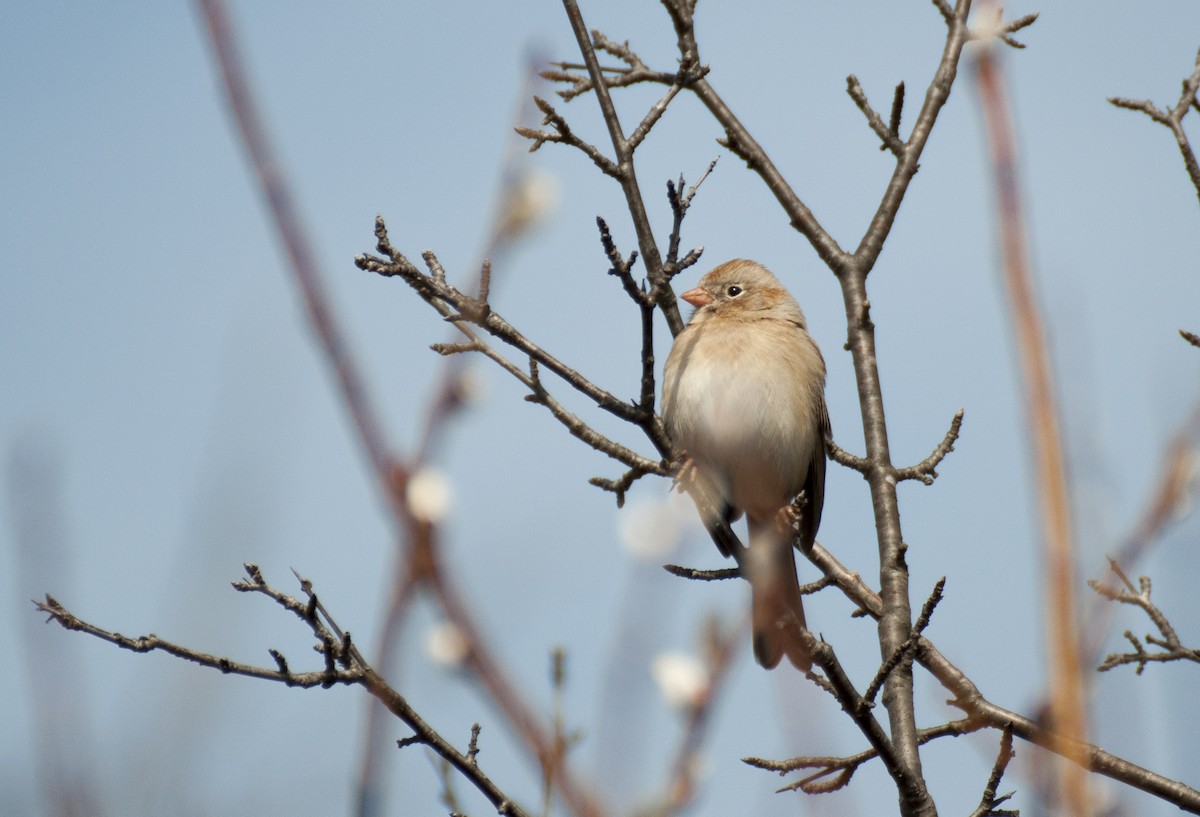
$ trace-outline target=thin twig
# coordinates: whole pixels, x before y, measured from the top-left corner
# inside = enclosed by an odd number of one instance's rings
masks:
[[[1013,38],[1012,34],[1033,24],[1038,18],[1038,13],[1033,13],[1008,22],[1003,22],[1003,7],[998,3],[991,3],[984,6],[991,6],[985,10],[981,10],[979,14],[980,18],[992,17],[970,31],[970,40],[983,41],[989,48],[993,39],[998,40],[1015,49],[1023,49],[1027,46]]]
[[[1133,653],[1114,653],[1107,656],[1098,668],[1099,671],[1107,671],[1122,665],[1136,664],[1136,673],[1140,676],[1148,663],[1185,660],[1200,663],[1200,650],[1184,646],[1176,631],[1160,608],[1151,599],[1151,580],[1146,576],[1141,576],[1136,590],[1116,561],[1111,561],[1111,568],[1125,586],[1124,590],[1112,587],[1090,579],[1088,584],[1096,593],[1112,601],[1137,607],[1143,610],[1158,630],[1161,637],[1149,635],[1145,637],[1147,643],[1159,648],[1159,652],[1149,653],[1137,637],[1127,630],[1123,634],[1133,647]]]
[[[900,137],[900,129],[905,93],[905,85],[902,80],[895,88],[889,122],[888,129],[892,135],[899,139]],[[886,143],[879,148],[882,150],[887,149]]]
[[[938,475],[935,469],[945,457],[952,451],[959,435],[964,415],[964,409],[958,409],[944,438],[928,457],[915,465],[904,468],[896,469],[896,479],[901,480],[918,480],[927,485],[932,485]]]
[[[604,174],[614,178],[620,178],[620,172],[617,165],[613,160],[601,153],[597,147],[579,138],[572,130],[567,122],[546,100],[535,96],[534,101],[545,116],[542,124],[554,127],[553,132],[528,128],[519,126],[514,129],[517,133],[531,140],[530,152],[535,152],[546,142],[562,143],[575,148],[586,154]]]
[[[235,582],[234,589],[264,595],[305,622],[316,640],[316,648],[326,662],[323,670],[298,673],[287,670],[276,657],[276,668],[260,667],[197,651],[153,635],[129,637],[100,628],[77,617],[49,595],[41,602],[35,602],[37,608],[65,629],[83,632],[134,652],[160,651],[224,673],[275,681],[291,687],[309,688],[314,686],[361,685],[382,702],[397,717],[416,733],[403,743],[418,742],[430,747],[470,782],[502,813],[522,817],[528,814],[491,781],[471,758],[459,752],[423,719],[399,693],[388,685],[365,660],[346,632],[338,625],[319,601],[309,581],[300,579],[303,599],[284,593],[267,583],[256,565],[246,564],[248,579]]]
[[[616,479],[610,479],[602,477],[593,477],[588,480],[589,484],[598,487],[615,495],[618,509],[623,508],[627,492],[636,481],[650,472],[635,467],[627,471],[620,477]]]
[[[670,574],[691,580],[704,581],[714,581],[740,578],[744,575],[739,567],[731,568],[708,570],[689,568],[673,564],[665,564],[664,569]]]
[[[909,640],[883,662],[863,695],[864,702],[868,705],[872,705],[888,676],[903,662],[910,664],[915,653],[921,636],[928,625],[934,611],[941,600],[946,581],[945,577],[941,577],[923,606],[921,613],[915,623]]]
[[[872,712],[872,704],[861,696],[845,672],[830,645],[822,640],[818,640],[805,630],[798,634],[805,639],[804,652],[812,658],[814,666],[820,668],[824,674],[826,683],[818,684],[836,698],[843,709],[855,724],[883,763],[889,775],[895,780],[900,781],[905,773],[901,767],[901,761],[892,742]],[[818,680],[810,671],[809,678],[814,681]]]
[[[557,375],[573,388],[593,400],[598,406],[623,420],[637,424],[644,419],[637,407],[621,400],[592,382],[531,341],[484,302],[462,291],[433,273],[424,274],[390,244],[382,217],[376,217],[376,231],[380,249],[387,258],[364,254],[355,257],[358,268],[387,277],[399,277],[424,300],[440,312],[449,322],[474,324],[506,344],[518,350]],[[437,269],[436,257],[426,250],[427,265],[432,269]]]
[[[1093,745],[1068,739],[1034,720],[990,702],[961,670],[946,658],[927,637],[921,636],[915,658],[954,696],[951,703],[987,726],[999,730],[1011,726],[1014,736],[1055,753],[1086,769],[1157,797],[1190,813],[1200,814],[1200,791],[1109,753]],[[806,555],[826,575],[832,578],[842,592],[870,616],[879,620],[884,610],[882,599],[857,573],[850,570],[821,545],[815,544]]]
[[[1193,479],[1197,460],[1200,456],[1200,401],[1172,435],[1160,463],[1158,480],[1131,530],[1121,539],[1108,560],[1110,570],[1120,563],[1131,568],[1138,563],[1169,526],[1180,518],[1184,510],[1189,507],[1197,488]],[[1114,607],[1098,595],[1089,595],[1081,617],[1089,626],[1081,658],[1081,666],[1091,667],[1102,660],[1101,653]]]
[[[654,287],[662,276],[662,259],[655,240],[637,178],[633,157],[635,146],[625,135],[609,91],[606,78],[600,68],[592,38],[589,34],[576,0],[563,0],[563,4],[592,82],[593,89],[612,143],[619,174],[619,178],[633,224],[638,237],[638,244],[651,286],[655,288],[659,304],[673,336],[683,329],[683,323],[673,291],[668,287]],[[691,70],[694,61],[683,60],[679,73]],[[612,44],[601,38],[601,43],[613,53]],[[660,102],[664,106],[670,99]],[[677,82],[674,76],[670,83]]]
[[[853,755],[840,757],[832,756],[801,756],[779,761],[760,758],[744,758],[743,762],[754,767],[776,772],[782,776],[801,769],[816,769],[817,771],[778,790],[780,792],[800,790],[810,794],[828,793],[845,787],[860,766],[878,756],[875,749],[869,748]],[[975,732],[985,727],[984,723],[966,718],[918,730],[918,743],[922,745],[942,737],[955,737]],[[833,781],[826,781],[832,775]]]
[[[869,461],[851,453],[842,448],[830,438],[826,443],[827,453],[830,459],[837,463],[866,476],[870,469]]]
[[[669,239],[667,256],[663,265],[663,278],[659,285],[667,285],[672,278],[696,263],[699,259],[703,251],[702,247],[695,248],[683,258],[679,258],[682,224],[688,210],[699,188],[715,168],[718,159],[713,159],[695,183],[684,192],[686,182],[681,174],[677,183],[667,180],[668,199],[673,212],[673,224]]]
[[[1009,763],[1015,755],[1013,749],[1011,728],[1007,727],[1002,730],[1001,743],[997,757],[981,798],[980,804],[969,817],[1017,817],[1018,812],[1014,810],[1000,810],[996,807],[1008,801],[1014,795],[1013,791],[998,797],[996,791]]]
[[[1200,90],[1200,51],[1198,51],[1193,72],[1183,81],[1181,94],[1175,105],[1166,111],[1162,111],[1147,100],[1134,100],[1116,97],[1109,98],[1109,102],[1118,107],[1142,112],[1155,121],[1169,128],[1174,135],[1188,174],[1200,199],[1200,167],[1182,123],[1184,117],[1192,107],[1200,110],[1200,102],[1197,95]]]
[[[853,74],[847,77],[847,92],[866,118],[869,125],[882,142],[881,148],[886,149],[893,153],[897,158],[901,158],[906,146],[897,133],[899,119],[898,106],[894,104],[891,124],[885,122],[877,112],[872,108],[858,79]],[[903,96],[898,92],[896,98],[902,100]]]
[[[651,82],[671,85],[678,75],[667,72],[655,72],[649,69],[641,59],[629,46],[628,42],[618,44],[611,41],[600,31],[593,29],[591,35],[594,47],[625,62],[627,67],[601,66],[600,71],[605,75],[605,84],[610,88],[624,87],[640,83]],[[571,71],[588,71],[588,64],[559,61],[551,64],[562,70],[543,72],[542,77],[556,82],[571,83],[571,87],[557,92],[567,102],[592,90],[596,87],[590,73],[580,74]]]

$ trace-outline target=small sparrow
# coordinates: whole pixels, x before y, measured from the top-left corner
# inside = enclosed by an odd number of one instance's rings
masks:
[[[683,484],[699,488],[724,506],[719,511],[730,523],[746,513],[750,541],[743,568],[752,590],[753,651],[759,664],[769,669],[777,665],[784,653],[797,668],[808,670],[812,660],[798,639],[787,635],[788,618],[804,629],[805,620],[793,553],[791,501],[803,491],[806,501],[800,516],[800,540],[806,548],[814,541],[822,513],[829,420],[824,397],[825,367],[821,352],[807,332],[801,307],[770,272],[756,262],[738,259],[717,266],[680,297],[697,308],[674,342],[664,370],[663,419],[671,440],[686,453]]]

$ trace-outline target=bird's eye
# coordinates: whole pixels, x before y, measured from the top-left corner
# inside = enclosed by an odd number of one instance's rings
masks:
[[[740,286],[734,285],[730,285],[726,290],[727,296],[732,297],[736,297],[742,294],[743,290]]]

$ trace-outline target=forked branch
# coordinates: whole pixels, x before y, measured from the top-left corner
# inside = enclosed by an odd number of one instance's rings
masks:
[[[1103,672],[1122,665],[1135,664],[1137,675],[1142,674],[1147,664],[1152,662],[1191,661],[1200,664],[1200,650],[1184,646],[1167,617],[1151,599],[1151,579],[1141,575],[1137,589],[1115,561],[1110,560],[1111,571],[1120,579],[1122,587],[1114,587],[1089,579],[1089,585],[1095,592],[1112,601],[1136,607],[1144,611],[1159,632],[1159,636],[1146,634],[1145,642],[1159,650],[1154,652],[1148,651],[1139,639],[1129,630],[1124,631],[1124,636],[1133,648],[1133,652],[1109,654],[1097,669]]]
[[[248,578],[232,583],[236,590],[264,595],[299,618],[310,630],[316,642],[314,646],[323,659],[323,669],[297,673],[292,671],[286,658],[277,649],[268,650],[276,666],[261,667],[198,651],[153,635],[130,637],[106,630],[77,617],[48,594],[43,602],[35,602],[36,607],[65,629],[83,632],[128,650],[142,653],[160,651],[224,673],[279,682],[291,687],[361,685],[415,732],[406,742],[419,742],[429,747],[476,787],[501,814],[527,817],[527,812],[493,782],[480,768],[473,753],[461,753],[425,721],[399,692],[389,686],[365,660],[347,631],[338,626],[318,598],[310,582],[300,578],[302,595],[298,597],[285,593],[268,584],[257,566],[249,563],[245,565]]]
[[[1200,167],[1183,125],[1183,119],[1192,108],[1200,109],[1197,93],[1200,88],[1200,51],[1198,51],[1193,72],[1183,80],[1181,94],[1174,106],[1165,110],[1160,109],[1148,100],[1136,100],[1120,97],[1111,97],[1108,101],[1115,106],[1144,113],[1154,121],[1170,129],[1175,138],[1188,174],[1197,193],[1200,198]]]

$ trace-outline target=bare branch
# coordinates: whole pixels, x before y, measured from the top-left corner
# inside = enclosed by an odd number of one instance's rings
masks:
[[[901,134],[899,134],[905,95],[905,86],[902,80],[896,87],[894,93],[888,129],[892,135],[899,139]],[[887,149],[886,143],[879,148],[882,150]]]
[[[265,595],[304,621],[317,640],[316,650],[324,656],[325,669],[297,674],[288,670],[278,651],[270,651],[278,666],[274,669],[249,665],[194,650],[151,635],[131,638],[105,630],[76,617],[49,595],[41,602],[35,602],[36,607],[66,629],[80,631],[135,652],[161,651],[221,672],[281,682],[292,687],[307,687],[358,684],[365,688],[415,732],[400,745],[419,742],[430,747],[469,781],[503,814],[527,817],[527,813],[504,793],[479,769],[474,757],[460,753],[420,717],[403,696],[387,684],[365,660],[346,632],[337,625],[314,593],[311,582],[300,579],[304,600],[282,592],[267,583],[256,565],[246,564],[248,579],[234,582],[235,590]]]
[[[1003,7],[998,3],[990,3],[988,8],[979,12],[979,17],[983,18],[990,15],[991,19],[984,20],[970,31],[969,39],[973,41],[982,41],[986,46],[990,46],[992,40],[998,40],[1015,49],[1023,49],[1027,47],[1013,38],[1012,34],[1031,25],[1037,20],[1039,15],[1035,13],[1029,14],[1015,20],[1003,22]]]
[[[1114,560],[1111,564],[1114,573],[1121,579],[1126,589],[1114,588],[1089,579],[1088,585],[1098,594],[1112,601],[1137,607],[1143,610],[1158,630],[1161,637],[1146,635],[1146,642],[1160,650],[1152,653],[1147,651],[1139,639],[1127,629],[1123,634],[1133,647],[1133,653],[1110,653],[1097,669],[1104,672],[1122,665],[1136,664],[1136,674],[1141,675],[1148,663],[1184,660],[1200,663],[1200,649],[1189,648],[1183,645],[1176,631],[1165,615],[1151,599],[1151,580],[1146,576],[1140,577],[1137,591]]]
[[[468,327],[458,322],[457,327],[470,339],[468,343],[451,345],[433,344],[435,350],[444,354],[465,351],[476,351],[487,357],[531,390],[525,400],[548,408],[553,417],[574,436],[600,452],[643,474],[653,474],[666,476],[671,473],[664,463],[651,460],[603,435],[565,408],[546,388],[538,375],[536,358],[530,358],[530,371],[526,372],[503,356]],[[447,308],[433,304],[444,314],[448,314]]]
[[[817,683],[832,694],[862,733],[898,786],[913,785],[912,781],[906,781],[907,774],[893,744],[872,712],[873,705],[859,694],[842,667],[831,646],[822,640],[818,640],[807,631],[799,631],[798,635],[803,639],[805,652],[812,657],[814,666],[820,668],[824,674],[826,683]],[[820,681],[813,673],[808,672],[809,680]]]
[[[670,85],[676,81],[678,74],[651,71],[641,59],[629,46],[628,41],[618,44],[611,41],[600,31],[593,29],[591,35],[593,47],[620,59],[629,67],[600,67],[600,71],[606,75],[605,83],[609,88],[624,87],[640,83],[652,82]],[[588,64],[562,62],[552,63],[560,68],[561,72],[548,71],[543,73],[544,77],[556,82],[571,83],[573,87],[557,92],[564,100],[569,101],[578,96],[593,90],[595,86],[590,75],[568,73],[572,71],[588,70]]]
[[[1003,30],[998,35],[1003,42],[1011,47],[1018,49],[1025,49],[1025,45],[1015,40],[1011,35],[1017,31],[1021,30],[1033,24],[1039,17],[1039,13],[1035,12],[1024,16],[1008,23],[1003,26]]]
[[[962,1],[952,13],[944,2],[938,6],[947,19],[948,30],[943,54],[910,134],[877,209],[853,256],[843,250],[789,185],[762,148],[704,77],[688,86],[726,131],[725,143],[761,177],[793,223],[840,280],[847,315],[867,315],[866,278],[881,251],[936,120],[950,93],[967,36],[966,19],[970,4]],[[879,629],[882,655],[889,655],[906,643],[911,633],[911,612],[893,465],[890,459],[873,327],[868,320],[854,320],[849,327],[848,347],[853,356],[867,447],[864,472],[871,489],[879,550],[885,614]],[[901,788],[902,808],[911,813],[929,813],[935,808],[919,772],[911,673],[896,670],[888,679],[891,695],[885,695],[894,742],[902,770],[895,778]],[[690,7],[682,2],[665,2],[676,31],[681,59],[699,59]]]
[[[992,19],[972,30],[969,39],[986,42],[996,39],[1015,49],[1023,49],[1027,47],[1013,38],[1012,34],[1029,26],[1038,19],[1038,13],[1029,14],[1015,20],[1003,23],[1003,7],[997,3],[992,6]],[[981,11],[981,16],[986,13]]]
[[[534,96],[535,103],[545,116],[543,125],[550,125],[554,128],[553,132],[522,127],[515,127],[516,132],[532,141],[529,151],[534,152],[547,142],[561,143],[578,149],[591,159],[596,166],[606,175],[619,179],[621,174],[613,160],[602,154],[597,147],[579,138],[573,131],[565,119],[545,100],[540,97]]]
[[[625,496],[630,487],[639,479],[649,473],[639,468],[632,468],[619,478],[614,480],[601,477],[593,477],[589,479],[589,483],[604,490],[615,494],[618,508],[624,507]]]
[[[685,181],[681,174],[677,182],[667,181],[668,198],[673,214],[673,224],[669,239],[667,257],[663,265],[663,276],[662,285],[666,285],[674,277],[696,263],[703,252],[703,248],[695,248],[682,259],[679,258],[682,222],[699,188],[716,166],[717,159],[713,159],[695,183],[684,193]]]
[[[599,451],[634,469],[647,473],[653,473],[664,476],[669,475],[670,471],[664,464],[650,460],[599,433],[563,407],[545,388],[540,379],[537,361],[531,358],[529,374],[518,378],[528,385],[532,393],[526,396],[526,401],[545,406],[558,421],[574,436]]]
[[[251,665],[192,649],[161,638],[154,634],[130,637],[95,626],[75,616],[48,593],[42,602],[34,602],[36,608],[65,629],[82,632],[134,652],[143,653],[159,651],[225,673],[281,682],[288,686],[301,688],[328,687],[338,684],[349,685],[362,683],[364,674],[358,669],[340,669],[327,667],[323,670],[298,673],[289,670],[286,660],[276,649],[269,651],[276,663],[275,669]],[[329,652],[327,648],[336,649],[338,642],[332,639],[318,641],[318,649],[333,657],[337,652]]]
[[[380,248],[388,258],[365,255],[356,256],[355,263],[359,268],[386,277],[399,277],[423,299],[453,323],[470,322],[503,342],[517,349],[557,375],[578,391],[593,400],[597,405],[621,419],[640,425],[645,419],[637,407],[620,400],[587,379],[532,342],[483,302],[465,293],[433,274],[423,274],[398,251],[386,242],[386,230],[381,216],[377,218],[377,234],[382,233]],[[435,257],[427,251],[426,256],[432,269],[438,267]]]
[[[711,570],[703,570],[684,567],[672,564],[668,564],[663,567],[670,574],[686,579],[702,581],[714,581],[740,578],[744,575],[739,567]]]
[[[1159,109],[1150,100],[1136,100],[1120,97],[1111,97],[1107,100],[1116,107],[1144,113],[1154,121],[1169,127],[1170,121],[1167,113]]]
[[[941,599],[946,581],[945,577],[941,577],[923,606],[921,613],[913,627],[912,634],[902,647],[893,652],[880,667],[863,696],[864,704],[873,707],[875,698],[890,674],[903,662],[910,665],[919,643],[919,639],[930,621],[933,613]]]
[[[1117,97],[1109,98],[1109,102],[1117,107],[1143,112],[1154,121],[1167,127],[1172,131],[1185,164],[1186,169],[1199,198],[1200,196],[1200,167],[1182,123],[1184,117],[1190,109],[1195,108],[1200,111],[1200,100],[1197,95],[1200,90],[1200,51],[1198,51],[1193,72],[1183,81],[1181,94],[1175,105],[1167,111],[1162,111],[1147,100],[1134,100]]]
[[[1195,334],[1184,330],[1180,330],[1180,334],[1187,342],[1196,347],[1200,347],[1200,335]]]
[[[1001,744],[998,755],[986,785],[979,805],[969,817],[1017,817],[1018,812],[1014,810],[998,810],[997,807],[1007,801],[1014,795],[1010,793],[997,797],[996,792],[1008,764],[1015,755],[1012,744],[1012,729],[1006,727],[1002,732]]]
[[[927,485],[932,485],[938,475],[935,469],[945,457],[954,449],[954,445],[959,435],[965,410],[961,409],[955,414],[946,436],[926,459],[913,466],[896,470],[896,480],[918,480]]]
[[[477,757],[479,752],[478,741],[482,726],[478,723],[474,723],[472,728],[466,756],[469,762],[473,765],[477,765]]]
[[[1160,538],[1169,525],[1180,518],[1183,512],[1189,507],[1196,488],[1193,478],[1195,464],[1200,453],[1200,403],[1197,403],[1172,435],[1159,465],[1157,482],[1131,530],[1120,540],[1113,556],[1108,558],[1109,569],[1119,576],[1125,576],[1118,564],[1135,565]],[[1089,667],[1102,661],[1101,651],[1108,628],[1108,622],[1117,606],[1104,602],[1103,596],[1089,595],[1081,619],[1089,624],[1088,641],[1080,659]],[[1134,593],[1136,588],[1124,578],[1127,587]]]
[[[606,221],[598,215],[596,221],[600,234],[601,243],[610,264],[608,274],[616,276],[621,282],[625,293],[639,306],[645,306],[649,301],[643,289],[635,279],[632,273],[632,268],[637,259],[637,250],[632,251],[628,259],[623,258],[612,237],[610,229]]]
[[[827,439],[826,442],[827,453],[830,459],[847,468],[857,471],[865,476],[870,467],[869,461],[850,453],[839,446],[831,439]]]
[[[391,451],[361,377],[348,350],[323,287],[300,220],[291,204],[291,195],[268,142],[253,101],[225,10],[219,0],[199,0],[198,4],[207,23],[210,39],[242,140],[289,257],[296,282],[303,295],[313,329],[333,369],[340,390],[379,485],[383,486],[398,538],[403,543],[414,522],[402,490],[396,488],[405,482],[406,470]],[[396,714],[407,720],[417,717],[403,700],[391,693],[371,672],[366,679],[367,686]],[[403,609],[411,582],[404,580],[393,595],[392,613]],[[438,738],[434,747],[451,765],[460,766],[450,747]],[[493,803],[515,813],[521,811],[496,791],[488,794]],[[381,220],[375,227],[380,251],[391,249]],[[565,792],[565,799],[579,807],[585,801],[576,795],[577,787],[572,784]],[[279,654],[274,656],[279,673],[290,675],[286,660]],[[444,275],[438,266],[432,273],[444,283]],[[396,262],[417,272],[404,258]]]
[[[801,756],[779,761],[750,757],[742,760],[749,765],[783,775],[802,769],[816,769],[817,771],[778,790],[780,792],[799,790],[809,794],[829,793],[845,787],[862,764],[877,757],[875,749],[869,748],[856,754],[844,757],[828,756]],[[921,746],[940,737],[955,737],[975,732],[985,727],[983,723],[966,718],[918,730],[918,742]],[[824,780],[832,776],[831,782]]]
[[[899,118],[898,107],[894,101],[892,116],[892,124],[885,123],[878,113],[872,108],[858,79],[853,74],[847,77],[847,92],[866,118],[869,125],[882,142],[882,148],[886,149],[893,153],[897,158],[901,158],[906,148],[905,144],[898,136],[896,132]],[[898,91],[895,99],[903,100],[902,92]],[[903,88],[902,84],[897,88]]]
[[[675,296],[669,286],[659,287],[658,283],[663,276],[662,261],[639,187],[633,157],[636,144],[625,136],[607,85],[607,81],[600,68],[593,41],[588,32],[576,0],[562,0],[593,86],[593,89],[612,142],[622,188],[633,224],[638,237],[638,244],[651,286],[672,334],[676,335],[683,327]],[[600,45],[621,57],[629,49],[615,46],[601,36]],[[682,60],[680,67],[680,76],[693,68],[695,60]]]
[[[684,87],[685,79],[681,71],[681,76],[672,84],[662,98],[652,106],[635,129],[629,134],[628,143],[630,150],[635,150],[644,140],[652,128],[659,120],[666,111],[667,107]]]
[[[982,724],[998,730],[1011,726],[1014,736],[1053,752],[1087,769],[1162,799],[1192,813],[1200,814],[1200,791],[1111,754],[1091,744],[1071,740],[1048,729],[1038,722],[990,702],[961,670],[946,658],[928,638],[921,636],[915,658],[955,697],[951,703],[966,712],[969,719],[978,719]],[[826,575],[830,577],[847,597],[873,618],[880,618],[884,608],[882,599],[857,573],[850,570],[821,545],[815,544],[806,555]]]

